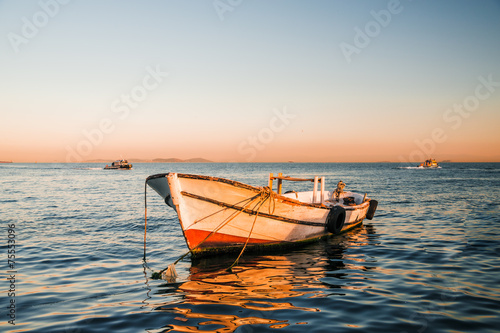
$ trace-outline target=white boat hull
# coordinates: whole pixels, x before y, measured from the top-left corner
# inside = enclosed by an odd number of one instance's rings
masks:
[[[312,197],[312,191],[293,194],[278,195],[267,188],[260,188],[221,178],[185,174],[170,173],[150,176],[145,182],[164,198],[167,204],[176,210],[189,249],[195,254],[210,251],[226,251],[231,248],[241,248],[246,242],[248,246],[263,245],[284,245],[313,240],[330,235],[326,228],[328,216],[332,207],[337,204],[327,201],[331,196],[331,192],[324,192],[318,203],[305,203],[294,198]],[[345,223],[340,231],[344,231],[361,223],[366,216],[370,205],[370,199],[363,201],[363,196],[345,191],[344,196],[356,196],[359,203],[354,206],[342,206],[345,210]]]

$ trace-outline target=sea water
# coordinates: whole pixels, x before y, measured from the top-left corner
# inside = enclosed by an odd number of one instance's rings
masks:
[[[2,268],[1,276],[0,332],[277,332],[496,332],[500,326],[500,163],[446,163],[439,169],[419,169],[390,163],[286,164],[196,164],[137,164],[130,170],[104,170],[101,164],[0,164],[0,200]],[[227,271],[237,254],[194,260],[188,256],[176,265],[178,277],[175,283],[150,279],[151,273],[165,268],[186,252],[187,248],[175,212],[150,188],[147,193],[148,215],[146,262],[144,258],[144,183],[147,176],[166,172],[181,172],[222,177],[264,187],[271,172],[297,177],[326,176],[329,191],[341,180],[347,184],[346,189],[363,193],[379,202],[375,218],[350,232],[298,248],[261,254],[245,254],[231,272]],[[312,183],[284,183],[284,190],[312,190]]]

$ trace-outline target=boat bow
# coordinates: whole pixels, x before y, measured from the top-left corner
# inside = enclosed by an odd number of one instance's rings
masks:
[[[156,191],[163,199],[166,204],[171,207],[175,209],[172,199],[171,193],[168,181],[168,177],[169,173],[163,173],[161,174],[157,174],[150,176],[146,179],[146,184]]]

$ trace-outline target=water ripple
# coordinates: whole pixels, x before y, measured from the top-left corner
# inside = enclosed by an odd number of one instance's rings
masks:
[[[0,209],[4,223],[15,224],[16,240],[16,328],[3,323],[1,331],[64,332],[189,332],[198,331],[227,332],[274,332],[278,330],[296,332],[360,331],[365,332],[495,332],[500,325],[500,233],[498,226],[500,211],[500,164],[447,164],[438,170],[401,169],[392,164],[181,164],[137,164],[131,172],[111,173],[94,164],[14,165],[2,169],[0,176]],[[143,263],[144,209],[144,180],[148,175],[168,171],[223,176],[259,186],[265,183],[268,172],[282,172],[296,176],[326,175],[332,187],[341,176],[349,188],[367,192],[379,201],[379,208],[374,220],[345,234],[297,249],[265,255],[245,255],[231,273],[226,270],[236,259],[231,255],[197,260],[185,259],[176,265],[180,277],[176,283],[150,280],[151,270],[163,269],[187,251],[176,214],[152,193],[148,194],[147,262]],[[295,190],[309,189],[308,184],[297,184]],[[2,270],[0,278],[7,280],[9,274]],[[0,316],[6,316],[6,307],[2,306]]]

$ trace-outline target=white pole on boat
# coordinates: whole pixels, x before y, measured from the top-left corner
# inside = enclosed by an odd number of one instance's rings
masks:
[[[325,183],[325,177],[321,177],[321,192],[320,203],[323,204],[324,200]]]
[[[317,194],[318,180],[318,176],[315,176],[314,180],[313,197],[313,203],[316,203],[317,201]]]

